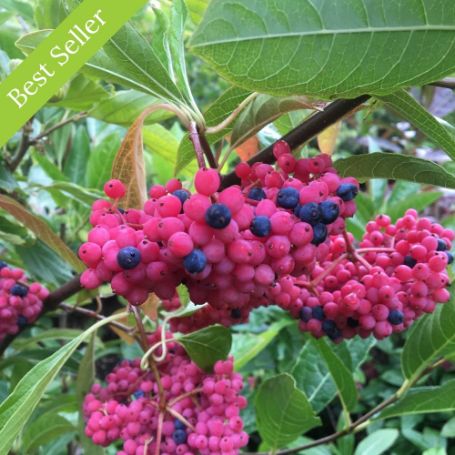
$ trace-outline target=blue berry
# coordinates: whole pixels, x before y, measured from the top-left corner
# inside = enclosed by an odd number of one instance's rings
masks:
[[[28,323],[28,321],[26,317],[22,315],[20,315],[17,320],[17,324],[21,329],[25,327]]]
[[[358,192],[358,190],[357,186],[351,183],[342,183],[338,188],[336,192],[337,196],[341,198],[344,201],[348,201],[353,200],[356,196]]]
[[[447,257],[448,261],[448,264],[452,264],[454,260],[454,257],[452,253],[448,252],[446,252]]]
[[[437,251],[445,251],[447,250],[447,246],[444,240],[440,239],[438,239],[438,242]]]
[[[183,206],[183,204],[190,196],[189,192],[185,190],[181,189],[180,189],[173,191],[172,195],[176,196],[181,202]]]
[[[301,220],[308,223],[313,226],[320,222],[321,216],[319,204],[312,202],[309,203],[305,204],[301,207],[299,211],[298,216]]]
[[[218,229],[222,229],[228,226],[230,222],[232,217],[231,212],[227,206],[223,204],[214,204],[208,208],[205,214],[205,220],[208,225],[213,228]]]
[[[318,245],[322,243],[326,240],[328,233],[328,231],[326,225],[321,223],[319,223],[314,226],[313,227],[313,239],[311,243],[315,245]]]
[[[312,308],[312,316],[314,319],[321,320],[321,322],[324,318],[324,314],[323,307],[321,306],[317,306]]]
[[[175,419],[174,422],[174,426],[175,430],[181,429],[179,430],[184,430],[186,429],[186,425],[180,420],[179,419]]]
[[[404,257],[404,262],[403,260],[404,265],[409,266],[407,267],[413,268],[417,263],[417,261],[413,258],[410,256],[408,255]]]
[[[339,214],[339,208],[338,206],[335,202],[328,200],[319,204],[321,215],[321,219],[324,224],[330,224],[332,223],[338,218]]]
[[[347,325],[352,328],[354,328],[359,326],[359,322],[358,320],[351,317],[348,317],[347,320]]]
[[[284,208],[291,209],[295,208],[299,202],[299,194],[298,190],[292,187],[287,187],[282,189],[278,192],[277,199],[277,205]]]
[[[22,284],[18,283],[19,284],[16,284],[11,288],[10,293],[15,296],[23,297],[27,296],[29,289],[28,291],[28,287]]]
[[[185,269],[190,273],[198,273],[202,271],[205,267],[207,263],[207,259],[205,255],[202,250],[198,249],[194,249],[189,255],[185,256],[183,263]]]
[[[187,434],[185,430],[179,429],[174,431],[172,436],[174,441],[177,445],[184,444],[186,443],[187,439]]]
[[[271,230],[271,223],[268,217],[264,216],[257,216],[253,218],[250,228],[251,232],[255,235],[259,237],[263,237],[268,236]]]
[[[238,308],[235,308],[231,310],[231,318],[236,319],[240,319],[242,315],[241,312],[242,311]]]
[[[2,261],[0,261],[0,270],[8,266],[6,262]]]
[[[311,308],[309,307],[302,307],[300,311],[300,319],[305,322],[308,322],[312,317],[313,313]]]
[[[142,390],[138,390],[133,393],[134,398],[137,399],[144,397],[145,394],[144,393]]]
[[[325,332],[328,337],[334,340],[340,337],[341,336],[341,332],[340,331],[336,325],[336,323],[332,320],[327,319],[322,322],[322,330]]]
[[[141,259],[141,253],[137,248],[129,246],[124,248],[120,249],[117,255],[117,261],[120,267],[127,270],[132,269],[140,263]]]
[[[393,325],[398,325],[404,322],[404,316],[402,312],[398,310],[394,309],[395,310],[391,310],[388,316],[388,321]]]
[[[253,187],[255,188],[251,188],[249,192],[247,197],[250,199],[259,201],[266,198],[266,195],[262,188],[261,188]]]

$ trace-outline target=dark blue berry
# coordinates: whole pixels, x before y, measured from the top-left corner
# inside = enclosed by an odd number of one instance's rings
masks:
[[[308,322],[312,317],[312,313],[313,315],[312,309],[309,307],[302,307],[300,311],[300,319],[305,322]]]
[[[314,226],[313,227],[313,239],[311,243],[315,245],[318,245],[322,243],[326,240],[328,233],[328,231],[326,225],[321,223],[319,223]]]
[[[214,204],[208,208],[205,214],[205,220],[208,225],[213,228],[218,229],[222,229],[228,226],[230,222],[232,217],[231,212],[227,206],[223,204]]]
[[[438,242],[437,251],[446,251],[447,249],[447,245],[445,241],[441,239],[438,239]]]
[[[448,252],[446,252],[448,263],[448,264],[452,264],[454,260],[454,257],[452,253]]]
[[[257,216],[253,218],[250,228],[251,232],[255,235],[259,237],[264,237],[268,235],[269,235],[271,228],[271,223],[268,217],[264,216]]]
[[[388,316],[388,321],[393,325],[398,325],[404,322],[404,316],[402,312],[398,310],[394,309],[395,310],[391,310]]]
[[[186,429],[186,425],[180,420],[179,419],[175,419],[174,422],[174,426],[175,430],[181,429],[179,430],[184,430]]]
[[[327,319],[322,322],[322,330],[326,333],[329,338],[333,339],[333,340],[338,338],[342,335],[340,331],[336,325],[336,323],[332,320]]]
[[[231,318],[236,319],[240,319],[242,315],[241,312],[242,311],[238,308],[235,308],[231,310]]]
[[[0,261],[0,270],[8,266],[6,262],[2,261]]]
[[[339,208],[338,206],[335,202],[328,200],[319,204],[321,216],[321,219],[324,224],[330,224],[332,223],[338,218],[339,214]]]
[[[22,315],[20,315],[17,320],[17,324],[21,329],[25,327],[28,323],[28,321],[26,317]]]
[[[125,210],[122,208],[118,207],[117,209],[121,214],[125,214]]]
[[[174,431],[172,436],[174,441],[177,445],[184,444],[186,443],[187,439],[187,435],[186,431],[182,429],[179,429]]]
[[[313,226],[320,222],[321,216],[319,204],[312,202],[302,205],[299,211],[298,216],[301,220],[308,223]]]
[[[183,204],[190,196],[189,192],[185,190],[181,189],[180,189],[173,191],[172,195],[176,196],[181,202],[183,206]]]
[[[324,318],[324,314],[323,307],[321,306],[317,306],[312,308],[312,317],[315,319],[322,321]]]
[[[250,199],[259,201],[266,198],[266,195],[262,188],[253,187],[255,188],[251,188],[249,192],[247,197]]]
[[[299,201],[299,194],[298,190],[292,187],[282,188],[278,193],[277,198],[277,205],[284,208],[290,209],[294,209],[298,205]]]
[[[341,198],[344,201],[349,201],[354,199],[358,192],[358,190],[357,186],[351,183],[342,183],[338,188],[336,192],[337,196]]]
[[[120,267],[127,270],[132,269],[140,263],[141,259],[141,253],[137,248],[129,246],[124,248],[120,249],[117,255],[117,261]]]
[[[359,326],[359,321],[351,317],[348,317],[347,320],[347,325],[352,328],[355,328]]]
[[[205,267],[207,263],[207,259],[205,255],[202,250],[198,249],[194,249],[189,255],[185,256],[183,263],[185,269],[190,273],[198,273],[202,271]]]
[[[19,284],[16,284],[11,288],[10,293],[15,296],[23,297],[27,296],[29,289],[28,291],[28,287],[22,284],[18,283]]]
[[[404,262],[403,260],[404,265],[409,266],[407,267],[413,268],[417,263],[417,261],[413,258],[410,256],[408,255],[404,257]]]
[[[133,393],[134,398],[137,399],[144,397],[145,394],[144,393],[142,390],[138,390]]]

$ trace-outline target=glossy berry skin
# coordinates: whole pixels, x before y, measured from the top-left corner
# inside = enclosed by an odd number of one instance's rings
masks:
[[[446,252],[447,258],[447,262],[448,264],[452,264],[454,261],[454,257],[452,253],[448,252]]]
[[[104,191],[107,196],[112,199],[118,199],[123,197],[126,193],[126,189],[124,185],[120,180],[116,179],[112,179],[105,183],[104,187]]]
[[[174,196],[175,196],[181,201],[182,205],[190,196],[189,192],[183,189],[179,189],[172,192],[173,197]]]
[[[28,288],[22,284],[18,283],[19,284],[16,284],[11,288],[10,293],[15,296],[23,297],[27,296],[28,292]]]
[[[269,235],[271,230],[271,223],[269,218],[265,216],[256,216],[252,221],[250,228],[251,232],[255,235],[259,237],[265,237]]]
[[[312,317],[318,320],[323,320],[324,318],[324,314],[322,306],[317,306],[313,308],[312,309]]]
[[[202,250],[198,249],[194,249],[193,251],[184,258],[183,264],[186,271],[191,274],[198,273],[203,271],[207,263],[207,259],[205,255]]]
[[[321,221],[325,224],[330,224],[332,223],[338,218],[339,214],[339,208],[338,206],[335,202],[328,200],[320,203],[319,205],[321,217]]]
[[[328,232],[327,227],[325,224],[321,223],[317,223],[317,224],[313,226],[313,238],[311,242],[311,243],[315,245],[319,245],[324,242],[327,238]]]
[[[17,323],[18,327],[22,329],[23,328],[28,325],[28,321],[26,317],[22,315],[20,315],[17,320]]]
[[[228,226],[230,222],[232,217],[231,212],[227,206],[223,204],[214,204],[208,208],[205,214],[205,220],[207,224],[211,227],[215,229],[222,229]]]
[[[180,444],[184,444],[187,440],[187,434],[185,430],[181,429],[176,429],[173,434],[172,437],[175,443],[179,445]]]
[[[438,239],[437,244],[437,251],[445,251],[447,250],[447,246],[444,240],[440,239]]]
[[[358,189],[356,185],[351,183],[342,183],[338,188],[336,192],[337,196],[341,198],[344,201],[349,201],[353,200],[356,196],[358,192]]]
[[[186,429],[186,425],[180,420],[179,419],[175,419],[174,422],[174,428],[177,430],[184,430]]]
[[[313,202],[311,202],[301,206],[298,213],[298,217],[303,221],[313,226],[320,222],[321,218],[321,213],[320,208],[318,204]]]
[[[266,198],[266,195],[263,189],[261,188],[254,187],[249,190],[248,195],[247,197],[250,199],[259,201]]]
[[[284,208],[289,209],[294,209],[298,205],[299,201],[299,192],[294,188],[290,187],[286,187],[281,189],[278,193],[277,198],[277,205]]]
[[[122,269],[129,270],[134,268],[140,263],[141,259],[141,253],[137,248],[133,247],[124,247],[118,251],[117,256],[117,262]]]
[[[394,309],[395,310],[391,310],[388,316],[388,321],[393,325],[397,325],[402,324],[404,320],[404,316],[402,312]]]
[[[412,268],[417,264],[417,261],[413,258],[410,256],[408,255],[404,257],[404,264],[409,267]]]

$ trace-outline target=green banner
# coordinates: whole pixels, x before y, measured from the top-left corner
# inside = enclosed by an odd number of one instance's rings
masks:
[[[85,0],[0,84],[0,146],[4,145],[84,64],[100,49],[139,8],[146,4],[147,0],[131,0],[119,2],[111,0]]]

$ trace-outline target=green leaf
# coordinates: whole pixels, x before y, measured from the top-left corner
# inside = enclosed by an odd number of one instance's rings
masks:
[[[448,438],[455,438],[455,417],[453,417],[445,423],[441,431],[441,435]]]
[[[378,418],[383,419],[395,416],[420,414],[424,413],[447,412],[455,410],[455,380],[451,380],[442,385],[433,387],[421,387],[411,390],[395,404],[386,409],[380,414]]]
[[[90,117],[94,117],[107,123],[116,124],[129,127],[140,114],[148,107],[158,102],[158,98],[135,90],[122,90],[117,92],[109,98],[100,101],[90,112]],[[145,122],[146,125],[165,120],[173,115],[170,111],[158,110],[148,116]]]
[[[192,21],[194,24],[198,25],[201,21],[205,11],[208,5],[210,0],[186,0],[187,7]]]
[[[82,408],[85,395],[89,392],[95,377],[95,345],[96,335],[94,332],[90,337],[89,343],[87,345],[86,350],[79,367],[76,383],[76,395],[78,403],[79,419],[78,423],[79,437],[84,453],[96,455],[100,455],[104,454],[104,449],[101,447],[94,444],[91,439],[85,435],[85,421]]]
[[[48,185],[43,186],[41,185],[32,185],[38,188],[42,189],[51,193],[56,190],[64,194],[66,198],[70,197],[71,198],[86,205],[91,206],[94,201],[104,197],[103,193],[97,190],[85,188],[70,182],[62,181],[58,182],[58,181]]]
[[[65,363],[82,343],[93,333],[100,327],[112,321],[124,316],[124,314],[117,314],[98,322],[92,326],[82,334],[61,348],[53,354],[40,362],[27,373],[18,384],[10,395],[0,404],[0,453],[8,453],[15,439],[24,426],[41,399],[48,386],[54,379]]]
[[[451,188],[455,188],[455,176],[446,171],[444,168],[430,161],[414,157],[388,153],[382,153],[378,152],[369,154],[354,156],[348,158],[335,161],[334,166],[343,177],[352,176],[362,180],[377,178],[399,179]]]
[[[31,154],[33,161],[37,163],[44,171],[49,177],[55,180],[67,181],[68,179],[62,172],[57,165],[55,165],[46,155],[39,153],[35,148]]]
[[[215,102],[210,105],[204,114],[204,117],[208,126],[216,126],[229,116],[242,101],[250,95],[250,92],[236,87],[231,87],[224,92]],[[175,171],[175,176],[190,163],[195,159],[195,152],[192,143],[189,139],[188,134],[185,134],[181,140],[178,150]],[[231,131],[233,125],[229,125],[220,132],[215,134],[207,134],[207,139],[210,145],[216,142]]]
[[[284,447],[302,434],[315,427],[321,424],[320,419],[316,417],[307,398],[303,392],[297,389],[294,378],[288,374],[284,373],[268,379],[260,386],[257,392],[255,403],[258,429],[264,441],[273,448]]]
[[[81,74],[80,74],[71,81],[65,95],[57,101],[51,101],[51,106],[58,106],[79,111],[89,110],[96,104],[101,101],[110,97],[110,92],[105,89],[101,84],[90,79]]]
[[[404,89],[387,96],[379,97],[385,104],[421,131],[432,141],[439,146],[453,159],[455,159],[455,136],[435,117],[429,112],[408,93]]]
[[[267,95],[258,95],[241,113],[236,120],[232,131],[231,142],[231,147],[234,148],[241,144],[250,137],[254,135],[264,127],[275,120],[281,115],[290,111],[308,108],[309,103],[308,98],[295,96],[280,98]]]
[[[41,29],[55,28],[64,20],[67,15],[65,10],[64,3],[60,0],[40,0],[36,3],[34,14],[37,27]]]
[[[231,347],[232,339],[231,331],[220,325],[215,325],[178,337],[177,340],[184,348],[189,356],[198,366],[206,371],[211,371],[216,361],[226,359],[229,353]]]
[[[35,450],[52,441],[59,438],[63,434],[74,432],[75,428],[73,424],[63,417],[57,414],[51,415],[46,413],[39,417],[29,426],[24,433],[21,448],[25,453],[31,453]]]
[[[297,126],[309,115],[311,111],[307,110],[300,110],[298,111],[292,111],[285,114],[279,117],[274,123],[274,124],[278,131],[282,136],[286,134]]]
[[[355,455],[380,455],[386,452],[390,448],[392,447],[399,435],[398,430],[394,429],[381,429],[372,433],[362,440],[358,445],[354,454]]]
[[[73,182],[80,185],[84,185],[85,183],[87,167],[87,163],[90,155],[90,139],[87,130],[84,126],[78,126],[73,139],[71,150],[64,164],[64,174]]]
[[[8,212],[20,222],[33,232],[39,238],[71,265],[76,271],[81,272],[85,268],[82,263],[77,257],[73,251],[69,249],[67,245],[54,233],[45,221],[28,211],[16,201],[4,195],[0,195],[0,208]]]
[[[170,166],[174,167],[176,162],[179,143],[174,134],[170,131],[159,124],[155,124],[153,125],[145,126],[142,131],[144,144],[151,152],[153,156],[158,155],[166,159]]]
[[[33,334],[33,336],[29,338],[16,338],[12,344],[12,347],[17,351],[28,349],[32,347],[37,343],[41,343],[45,341],[54,340],[71,340],[83,333],[81,330],[75,329],[61,329],[57,328],[47,330],[38,334]]]
[[[431,315],[427,315],[415,323],[408,337],[404,346],[401,358],[401,363],[403,374],[407,379],[412,380],[417,377],[429,366],[431,362],[451,351],[455,352],[455,301],[452,297],[451,301],[437,307],[435,311]],[[450,290],[453,296],[453,285]]]
[[[411,195],[407,198],[394,204],[387,204],[387,208],[386,212],[391,218],[394,223],[399,217],[403,216],[407,209],[411,207],[420,212],[427,208],[432,204],[440,199],[443,194],[442,192],[419,192]]]
[[[326,342],[324,339],[321,339],[312,341],[316,346],[326,363],[332,377],[337,387],[339,395],[345,409],[352,411],[357,402],[357,390],[352,373],[338,356]]]
[[[233,335],[233,344],[232,353],[235,363],[235,369],[238,371],[267,347],[281,331],[285,327],[295,323],[295,321],[291,319],[282,319],[271,324],[268,329],[263,332],[258,334],[252,333],[239,333]]]
[[[0,187],[7,191],[12,191],[16,189],[17,187],[17,183],[11,173],[1,161],[0,164]]]
[[[255,91],[277,95],[307,95],[325,98],[350,98],[365,94],[387,94],[405,86],[422,85],[450,74],[455,70],[455,44],[452,39],[455,28],[455,4],[450,0],[411,0],[376,2],[361,0],[346,0],[342,2],[316,2],[308,0],[257,1],[253,0],[212,0],[202,22],[192,38],[191,44],[194,52],[208,62],[216,71],[233,84]],[[432,52],[420,52],[429,48]]]

